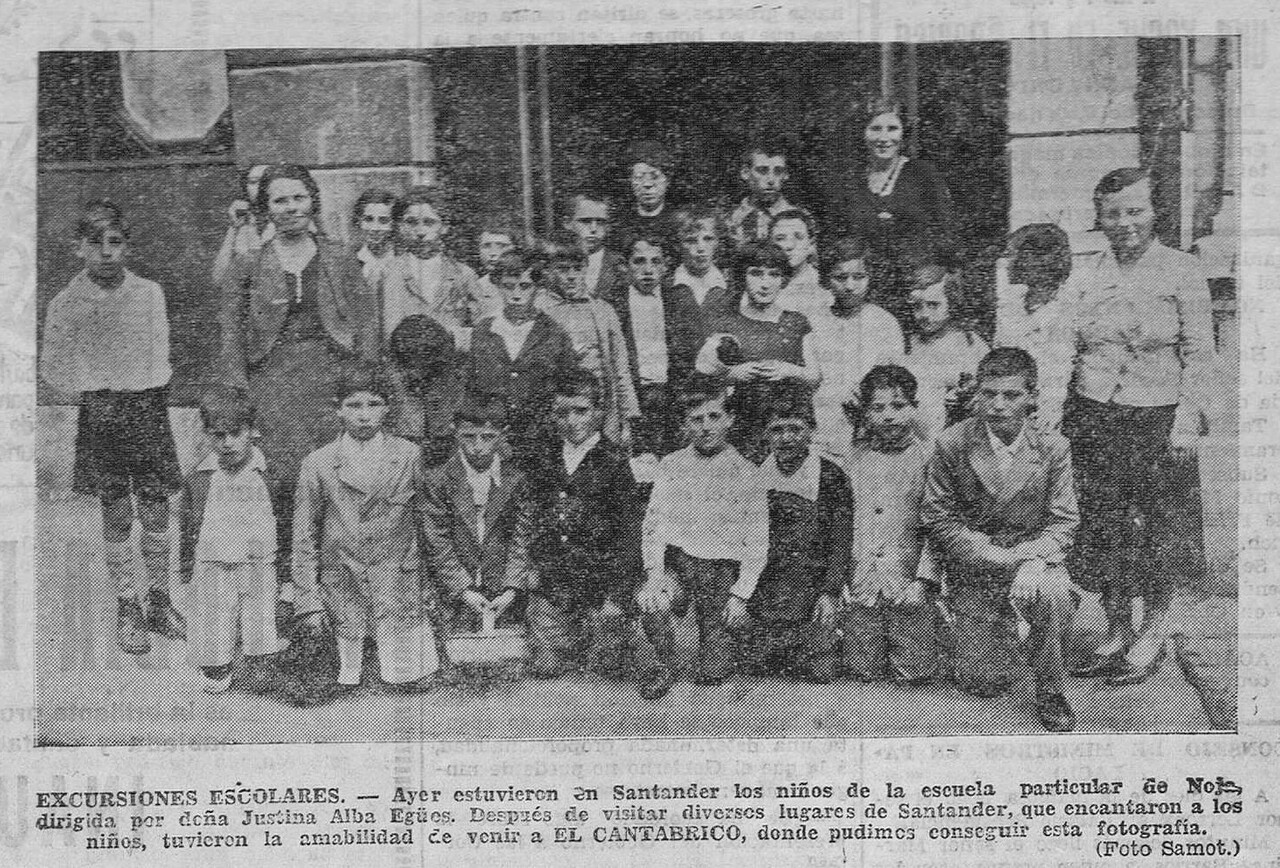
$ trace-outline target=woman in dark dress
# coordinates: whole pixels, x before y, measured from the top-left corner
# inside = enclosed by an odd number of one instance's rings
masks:
[[[872,301],[891,311],[906,326],[910,326],[910,313],[906,300],[906,280],[913,269],[936,259],[941,254],[951,254],[952,201],[947,187],[936,168],[925,160],[911,159],[904,155],[905,126],[903,109],[897,102],[878,100],[869,104],[862,130],[866,153],[865,169],[859,173],[840,210],[838,222],[847,225],[849,234],[865,239],[870,247],[868,265],[871,273]]]

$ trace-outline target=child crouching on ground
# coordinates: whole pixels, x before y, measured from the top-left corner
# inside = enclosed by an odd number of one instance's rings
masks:
[[[341,377],[335,392],[338,413],[344,432],[337,440],[309,454],[302,463],[295,500],[293,580],[298,589],[296,609],[305,631],[313,635],[320,630],[325,609],[335,629],[339,666],[336,684],[324,684],[298,699],[306,704],[349,691],[361,682],[365,637],[375,638],[382,682],[401,690],[423,689],[440,664],[435,634],[428,618],[418,542],[417,497],[424,481],[419,448],[407,440],[384,433],[383,424],[388,412],[388,386],[376,371],[363,366]]]

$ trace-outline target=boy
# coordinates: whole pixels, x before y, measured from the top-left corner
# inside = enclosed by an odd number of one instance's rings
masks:
[[[844,638],[843,669],[859,682],[888,679],[900,684],[924,683],[936,674],[937,663],[934,612],[920,568],[923,538],[919,516],[924,483],[924,468],[927,457],[923,442],[913,433],[917,383],[909,371],[897,365],[872,366],[858,387],[857,404],[849,408],[857,423],[847,466],[853,492],[853,560],[848,595],[849,605],[842,618]]]
[[[337,440],[309,454],[302,463],[295,501],[293,579],[297,589],[296,610],[308,633],[318,630],[321,610],[326,611],[335,628],[339,666],[336,681],[314,697],[297,697],[311,702],[349,691],[361,682],[365,638],[375,637],[381,677],[384,683],[401,690],[423,689],[438,666],[436,639],[425,609],[417,540],[418,524],[415,503],[423,476],[418,446],[382,431],[388,409],[389,389],[374,368],[360,365],[340,377],[334,393],[343,433]]]
[[[118,206],[102,199],[87,205],[77,225],[78,255],[86,265],[49,304],[44,327],[40,374],[48,384],[80,402],[76,440],[73,491],[97,496],[101,502],[107,578],[118,594],[117,640],[123,652],[139,656],[150,650],[149,632],[180,640],[184,635],[184,620],[171,603],[168,588],[170,560],[168,495],[180,488],[181,480],[168,416],[169,328],[163,289],[126,268],[129,229]],[[136,494],[141,531],[140,547],[146,576],[145,586],[138,583],[130,540]]]
[[[395,225],[393,214],[397,204],[397,196],[389,190],[374,188],[361,193],[354,204],[352,211],[352,221],[360,243],[355,256],[360,260],[365,281],[372,287],[378,286],[382,277],[395,260]]]
[[[610,203],[603,197],[588,193],[579,193],[570,197],[563,224],[563,228],[573,233],[585,258],[583,277],[584,291],[590,297],[603,299],[611,302],[618,293],[622,263],[619,253],[604,247],[609,228]]]
[[[775,665],[794,677],[823,684],[832,681],[837,655],[836,613],[839,596],[847,583],[850,558],[850,531],[853,505],[849,482],[841,469],[809,448],[816,421],[807,391],[793,388],[778,396],[765,413],[765,437],[771,452],[760,468],[760,487],[767,492],[769,505],[768,562],[747,604],[751,619],[742,637],[744,656],[757,672],[772,673]]]
[[[480,223],[477,239],[478,279],[475,296],[470,313],[472,323],[477,324],[497,314],[503,306],[500,288],[491,276],[494,267],[502,256],[516,249],[519,236],[511,219],[505,215],[488,216]]]
[[[584,256],[574,234],[560,231],[541,245],[541,254],[555,301],[547,310],[548,315],[567,332],[573,344],[579,368],[595,377],[601,385],[604,411],[603,432],[615,444],[628,445],[630,440],[630,421],[639,415],[639,407],[631,374],[631,363],[616,311],[608,302],[587,295],[583,281]]]
[[[428,472],[423,491],[423,518],[424,536],[435,580],[443,592],[448,629],[455,631],[478,629],[486,610],[493,610],[500,624],[520,615],[521,589],[508,583],[508,559],[516,522],[527,489],[524,473],[501,458],[506,428],[506,407],[499,399],[467,399],[455,414],[454,435],[457,450],[445,464]]]
[[[771,220],[778,214],[796,208],[785,197],[783,190],[790,177],[786,149],[780,140],[762,139],[750,144],[742,153],[740,177],[747,186],[747,195],[729,217],[727,226],[735,247],[749,240],[762,240],[769,237]]]
[[[534,653],[532,672],[538,678],[557,677],[590,644],[587,659],[607,676],[621,674],[624,646],[630,642],[642,696],[658,699],[670,686],[672,678],[636,625],[632,594],[639,575],[639,545],[636,537],[639,501],[627,454],[601,434],[603,413],[599,383],[586,372],[576,371],[557,383],[552,410],[558,437],[530,474],[529,496],[518,523],[506,585],[528,589],[527,617]]]
[[[258,669],[286,646],[277,633],[275,613],[278,586],[276,568],[277,545],[276,516],[266,479],[265,457],[255,444],[254,409],[245,390],[227,385],[210,391],[200,399],[199,416],[213,450],[184,481],[180,521],[180,570],[184,581],[192,586],[193,607],[188,637],[192,662],[203,671],[205,692],[220,693],[229,689],[234,649],[238,639],[251,669]]]
[[[869,282],[866,260],[867,247],[860,239],[838,238],[825,249],[822,271],[832,301],[825,310],[815,313],[811,321],[815,348],[824,377],[814,397],[817,426],[815,441],[824,454],[831,456],[847,455],[853,433],[843,409],[844,402],[860,388],[859,383],[874,364],[899,362],[904,352],[903,336],[896,319],[881,307],[868,302]]]
[[[506,406],[508,427],[507,438],[515,464],[523,467],[534,458],[544,418],[549,411],[555,382],[578,367],[570,336],[553,319],[535,308],[536,297],[546,275],[540,258],[511,252],[502,256],[494,266],[492,277],[501,288],[505,306],[498,315],[481,323],[474,332],[463,380],[468,394],[496,399]]]
[[[682,382],[690,371],[691,344],[686,336],[687,326],[678,317],[677,308],[668,301],[669,290],[664,284],[667,268],[662,239],[655,236],[641,236],[634,239],[624,251],[628,287],[619,296],[615,305],[626,341],[640,412],[633,424],[632,445],[636,455],[649,453],[659,458],[674,448],[677,424],[673,410],[672,389]]]
[[[1028,421],[1035,403],[1037,373],[1034,359],[1021,348],[999,348],[985,355],[977,367],[976,415],[944,431],[927,466],[921,520],[943,566],[957,619],[956,678],[960,689],[981,696],[998,696],[1009,689],[1008,627],[1016,620],[1028,625],[1027,656],[1035,671],[1037,716],[1049,731],[1072,731],[1076,719],[1062,692],[1064,672],[1063,637],[1073,612],[1069,577],[1062,563],[1077,531],[1078,516],[1068,444],[1059,433],[1039,430]]]
[[[646,581],[636,596],[645,617],[646,633],[659,639],[665,657],[669,652],[669,618],[693,607],[697,624],[699,649],[694,679],[699,684],[720,684],[732,677],[736,666],[733,633],[742,631],[749,622],[748,604],[768,560],[769,506],[756,468],[727,441],[735,419],[726,407],[728,392],[718,381],[697,377],[691,379],[680,399],[689,445],[660,459],[642,528],[642,555]]]
[[[670,183],[675,167],[674,157],[666,147],[654,141],[633,142],[628,148],[625,157],[626,180],[632,192],[633,200],[616,221],[619,237],[625,238],[640,234],[654,234],[666,238],[671,236],[676,229],[672,217],[676,208],[669,200]]]

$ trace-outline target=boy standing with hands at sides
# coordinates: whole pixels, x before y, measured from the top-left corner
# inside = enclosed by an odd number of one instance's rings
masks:
[[[707,323],[732,307],[737,300],[730,291],[725,276],[716,264],[724,227],[721,219],[715,210],[709,207],[695,207],[678,211],[673,217],[677,229],[674,242],[667,240],[667,246],[679,253],[679,262],[672,276],[671,298],[678,319],[684,323],[689,345],[689,365],[706,335]]]
[[[605,247],[605,242],[609,233],[610,203],[603,197],[588,193],[576,193],[569,198],[563,228],[576,236],[579,247],[584,256],[583,278],[584,292],[590,297],[611,301],[619,291],[620,278],[619,273],[623,263],[618,253]]]
[[[1021,348],[999,348],[984,356],[977,368],[976,414],[943,432],[927,465],[921,520],[944,570],[957,619],[956,680],[961,690],[983,697],[997,696],[1010,689],[1009,627],[1016,622],[1026,631],[1026,653],[1035,675],[1035,708],[1041,724],[1050,731],[1073,731],[1076,718],[1062,692],[1065,672],[1063,638],[1074,610],[1065,560],[1079,522],[1070,455],[1066,440],[1056,432],[1039,430],[1029,419],[1035,404],[1037,372],[1034,360]]]
[[[771,452],[760,468],[760,485],[767,493],[769,508],[768,562],[748,603],[751,620],[742,637],[744,656],[758,673],[773,674],[778,666],[782,672],[803,680],[826,684],[833,679],[837,657],[836,613],[840,595],[847,583],[850,560],[850,533],[853,507],[849,481],[837,464],[819,456],[810,446],[815,422],[808,390],[793,387],[775,397],[765,414],[765,436]]]
[[[97,496],[101,502],[107,578],[118,594],[117,640],[123,652],[139,656],[150,651],[149,632],[175,639],[184,639],[185,624],[169,596],[170,553],[168,496],[180,487],[181,479],[168,416],[169,326],[163,289],[125,268],[129,231],[118,206],[102,199],[87,205],[77,225],[78,255],[86,265],[51,302],[46,315],[39,374],[53,388],[80,399],[76,439],[73,491]],[[147,582],[139,584],[130,537],[135,511],[142,525],[140,547]]]
[[[867,301],[870,289],[866,245],[858,239],[844,237],[834,240],[826,249],[822,264],[825,285],[830,294],[830,304],[812,317],[814,344],[823,378],[814,396],[817,425],[815,444],[827,456],[846,456],[853,433],[844,410],[844,402],[859,390],[862,379],[876,363],[899,363],[904,351],[903,335],[896,318],[880,307]]]
[[[680,398],[689,445],[660,459],[642,528],[641,547],[646,581],[636,596],[648,635],[656,638],[665,657],[670,654],[669,618],[694,608],[700,644],[694,678],[699,684],[720,684],[734,676],[736,661],[734,633],[744,630],[749,622],[748,605],[768,559],[769,504],[756,467],[728,442],[735,419],[727,407],[728,392],[717,380],[694,376]]]
[[[751,144],[743,151],[740,177],[747,186],[748,194],[733,211],[728,220],[728,228],[733,244],[739,246],[747,241],[768,239],[773,218],[783,212],[792,210],[796,207],[786,199],[783,190],[790,178],[786,149],[780,139],[762,139]]]
[[[538,678],[555,678],[586,652],[587,662],[607,676],[621,675],[626,647],[629,643],[642,696],[655,699],[670,687],[670,671],[656,660],[654,649],[637,626],[633,595],[640,573],[638,538],[639,500],[627,453],[600,433],[603,416],[598,382],[586,372],[576,371],[557,383],[552,410],[558,437],[529,475],[529,495],[518,523],[506,586],[528,589],[527,617],[534,653],[532,672]]]
[[[508,563],[512,538],[527,486],[522,470],[501,458],[506,429],[506,407],[500,399],[468,397],[455,414],[454,435],[457,450],[443,466],[429,470],[423,490],[423,523],[425,540],[435,579],[444,593],[443,603],[451,630],[479,630],[485,611],[492,610],[500,623],[518,613],[524,590],[508,583]]]
[[[925,683],[936,674],[938,653],[930,591],[920,573],[923,535],[919,519],[927,454],[923,442],[913,433],[917,383],[909,371],[897,365],[876,365],[861,379],[856,404],[848,407],[857,424],[847,465],[853,493],[852,566],[847,598],[850,604],[843,615],[843,666],[848,675],[861,682],[888,679],[899,684]]]
[[[265,457],[253,441],[255,412],[245,390],[227,385],[204,394],[198,408],[204,432],[214,450],[185,479],[180,514],[180,567],[183,580],[192,586],[192,613],[188,635],[191,660],[205,675],[204,691],[219,694],[230,687],[233,656],[238,639],[251,667],[265,663],[286,646],[277,633],[275,610],[278,587],[276,567],[277,547],[275,510],[267,486]]]
[[[364,639],[375,638],[382,681],[398,690],[424,689],[439,665],[435,634],[425,608],[418,541],[419,527],[416,505],[423,478],[419,448],[411,442],[385,433],[382,426],[388,411],[389,390],[373,367],[359,366],[341,376],[334,393],[343,435],[307,456],[302,463],[295,501],[293,579],[298,589],[295,608],[306,632],[317,633],[324,610],[335,628],[339,667],[336,683],[325,684],[318,695],[298,697],[303,703],[320,701],[354,689],[362,679]]]

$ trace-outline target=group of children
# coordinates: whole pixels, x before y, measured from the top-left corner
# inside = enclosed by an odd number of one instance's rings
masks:
[[[635,678],[642,696],[659,699],[685,670],[699,683],[720,684],[741,669],[827,682],[839,676],[916,684],[939,674],[939,594],[953,601],[956,684],[989,696],[1008,689],[1007,626],[1016,623],[1037,671],[1037,712],[1048,729],[1071,729],[1075,720],[1061,692],[1062,637],[1071,604],[1061,558],[1076,524],[1069,460],[1061,437],[1033,425],[1037,364],[1025,350],[988,347],[958,322],[958,279],[944,268],[923,267],[907,289],[915,316],[906,326],[870,300],[866,247],[856,238],[834,238],[818,252],[813,218],[784,199],[786,156],[754,145],[742,159],[749,194],[727,220],[714,208],[674,208],[664,199],[670,159],[649,145],[630,167],[636,202],[617,215],[605,198],[583,192],[568,199],[562,230],[529,247],[501,220],[479,225],[479,273],[440,254],[447,223],[432,191],[367,192],[353,212],[365,280],[377,291],[385,363],[349,365],[332,391],[343,434],[305,457],[294,491],[291,547],[276,538],[275,505],[247,391],[227,385],[202,396],[199,414],[213,451],[182,482],[180,576],[192,586],[186,622],[168,598],[167,495],[177,487],[177,465],[165,411],[168,348],[162,292],[122,266],[128,231],[118,207],[92,204],[78,226],[84,271],[51,305],[45,327],[41,374],[52,384],[83,396],[77,445],[77,489],[102,497],[108,563],[120,595],[120,647],[145,654],[148,631],[187,639],[210,692],[228,689],[236,645],[256,668],[285,672],[285,699],[301,704],[323,702],[361,683],[366,641],[374,640],[380,678],[391,690],[424,690],[443,661],[443,635],[490,621],[526,625],[533,676],[550,679],[577,665]],[[141,591],[128,563],[133,492],[138,498],[149,587]],[[276,553],[291,548],[292,616],[278,626]],[[424,318],[446,334],[454,355],[428,353],[421,341]],[[459,388],[432,393],[444,357]],[[135,354],[120,349],[130,331],[147,330]]]

